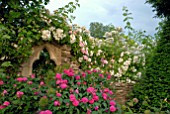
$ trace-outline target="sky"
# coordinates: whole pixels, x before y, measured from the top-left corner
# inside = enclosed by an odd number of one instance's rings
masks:
[[[73,22],[75,24],[77,24],[81,26],[85,26],[88,30],[91,22],[99,22],[104,24],[105,25],[112,24],[116,27],[120,27],[124,28],[125,24],[126,25],[123,21],[124,18],[122,14],[123,14],[122,8],[124,7],[122,6],[126,6],[130,13],[132,13],[131,17],[132,16],[134,18],[131,22],[133,28],[135,28],[135,30],[144,30],[150,35],[154,35],[155,32],[156,34],[155,28],[157,27],[160,20],[156,18],[152,18],[155,16],[155,13],[153,12],[150,4],[145,4],[145,1],[147,0],[79,0],[80,7],[77,7],[77,8],[73,14],[76,18]],[[50,0],[50,3],[45,7],[51,11],[52,12],[57,9],[67,4],[72,1],[74,2],[74,0]]]

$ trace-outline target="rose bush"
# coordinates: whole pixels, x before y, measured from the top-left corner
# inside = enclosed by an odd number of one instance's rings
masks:
[[[19,77],[15,78],[7,76],[0,78],[1,85],[0,86],[0,112],[3,114],[7,113],[11,114],[16,113],[22,113],[26,114],[37,113],[42,114],[63,113],[67,114],[68,113],[89,113],[87,114],[94,113],[120,113],[121,111],[118,104],[114,100],[114,94],[113,90],[109,88],[110,74],[103,74],[98,70],[89,70],[85,72],[81,72],[76,75],[72,69],[65,69],[63,73],[56,73],[51,79],[49,83],[43,76],[38,76],[32,75],[29,77]]]

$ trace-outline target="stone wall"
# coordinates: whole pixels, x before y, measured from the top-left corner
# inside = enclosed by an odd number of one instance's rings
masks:
[[[69,46],[65,45],[49,44],[51,43],[45,43],[39,46],[34,46],[32,49],[32,54],[28,60],[27,62],[26,60],[26,62],[22,64],[21,73],[22,76],[30,76],[32,73],[33,67],[33,63],[37,60],[39,60],[40,54],[43,49],[46,48],[49,53],[50,57],[50,59],[54,61],[57,66],[59,66],[65,64],[69,64],[71,68],[72,68],[77,71],[79,67],[78,62],[74,61],[71,60],[72,56],[70,52],[71,50],[71,48]]]
[[[115,89],[116,90],[115,95],[115,100],[120,104],[124,104],[129,100],[128,95],[129,92],[131,92],[133,85],[134,84],[122,83],[114,83],[113,85],[113,89]]]

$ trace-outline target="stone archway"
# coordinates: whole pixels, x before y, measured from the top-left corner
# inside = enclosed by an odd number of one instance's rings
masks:
[[[37,60],[39,60],[40,54],[43,49],[44,49],[45,47],[48,52],[50,56],[50,59],[54,61],[56,65],[61,65],[61,50],[60,46],[56,45],[54,47],[54,45],[49,43],[45,43],[45,44],[39,46],[35,46],[32,48],[33,52],[33,53],[30,57],[28,61],[23,64],[22,63],[22,68],[21,75],[24,76],[30,76],[32,73],[33,63]]]

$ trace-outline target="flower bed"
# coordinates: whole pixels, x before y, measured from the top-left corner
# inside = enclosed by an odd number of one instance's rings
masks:
[[[0,78],[0,99],[1,97],[0,104],[0,113],[7,113],[11,114],[18,113],[22,113],[26,114],[33,113],[45,114],[60,113],[82,113],[80,114],[87,113],[87,114],[94,113],[120,113],[120,110],[117,104],[114,100],[114,94],[112,90],[108,88],[110,83],[111,76],[108,74],[103,74],[97,70],[82,72],[76,75],[72,69],[67,69],[69,70],[64,70],[64,72],[60,74],[58,73],[54,76],[38,76],[32,75],[29,77],[21,77],[13,78],[8,76]]]

